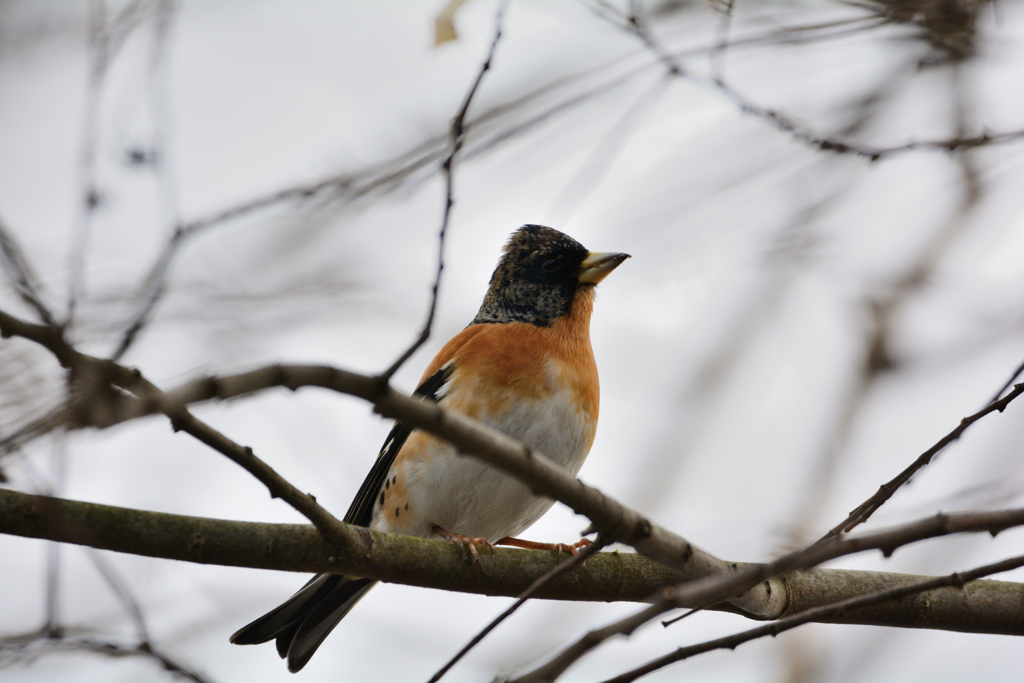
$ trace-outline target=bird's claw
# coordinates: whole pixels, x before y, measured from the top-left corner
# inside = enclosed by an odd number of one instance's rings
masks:
[[[440,527],[435,526],[433,530],[435,534],[446,540],[466,549],[472,563],[475,566],[479,565],[480,557],[478,546],[487,548],[490,554],[493,555],[493,546],[486,538],[478,537],[472,537],[450,532]]]
[[[586,538],[582,538],[577,542],[573,544],[564,544],[560,543],[554,544],[556,546],[555,550],[559,555],[563,552],[567,552],[574,557],[579,555],[579,550],[593,544],[593,542]]]

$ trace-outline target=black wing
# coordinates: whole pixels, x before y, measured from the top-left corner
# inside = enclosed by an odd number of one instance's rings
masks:
[[[344,518],[344,522],[361,526],[369,526],[371,520],[374,503],[397,454],[405,443],[412,432],[412,428],[397,421],[385,441],[374,465],[359,489]],[[449,365],[439,370],[423,382],[414,392],[414,396],[428,397],[437,402],[445,395],[444,387],[454,370],[454,365]]]

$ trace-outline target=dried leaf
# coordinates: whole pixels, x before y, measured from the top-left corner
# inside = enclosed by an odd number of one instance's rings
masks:
[[[449,0],[449,2],[438,16],[435,23],[435,46],[457,39],[458,35],[454,23],[454,15],[466,0]]]

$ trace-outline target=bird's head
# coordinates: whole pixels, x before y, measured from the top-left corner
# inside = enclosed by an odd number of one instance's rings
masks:
[[[578,292],[590,290],[627,258],[628,254],[590,252],[574,239],[554,229],[538,225],[525,225],[513,233],[491,278],[488,292],[473,323],[487,323],[523,322],[543,326],[550,326],[554,320],[570,311]]]

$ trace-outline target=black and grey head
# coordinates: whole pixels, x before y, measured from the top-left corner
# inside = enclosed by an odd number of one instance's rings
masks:
[[[489,289],[473,323],[497,323],[522,322],[548,327],[560,316],[568,313],[578,289],[594,286],[629,256],[625,254],[610,254],[592,253],[571,237],[551,228],[538,225],[524,225],[513,234],[504,248],[504,252],[491,278]]]

